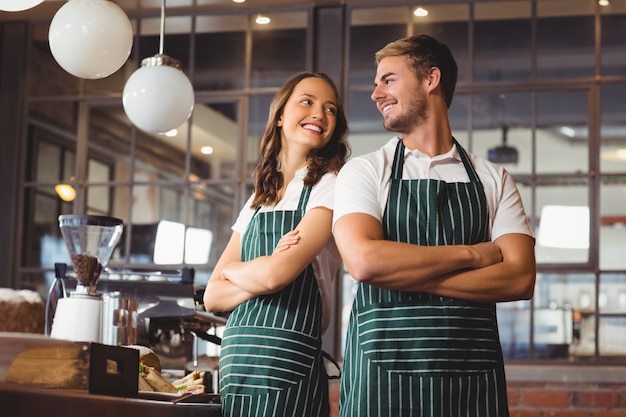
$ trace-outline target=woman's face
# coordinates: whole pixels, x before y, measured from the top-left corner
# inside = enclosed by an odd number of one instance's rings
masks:
[[[331,86],[324,80],[309,76],[298,83],[284,106],[283,115],[279,118],[278,125],[282,131],[282,138],[283,146],[287,146],[291,149],[300,145],[306,154],[312,149],[319,149],[326,145],[330,140],[336,125],[337,99]]]

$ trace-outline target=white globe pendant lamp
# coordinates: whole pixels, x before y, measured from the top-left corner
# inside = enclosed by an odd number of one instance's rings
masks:
[[[43,2],[43,0],[0,0],[0,10],[12,12],[21,11],[29,9],[34,7]]]
[[[87,79],[99,79],[107,77],[117,71],[127,60],[131,52],[133,40],[133,29],[127,16],[121,8],[111,0],[68,0],[56,13],[51,22],[49,32],[49,43],[52,55],[60,66],[69,73],[77,77]]]
[[[165,0],[162,0],[161,17],[160,47],[157,55],[142,60],[141,67],[131,75],[124,86],[122,99],[125,112],[132,123],[141,130],[151,133],[161,134],[177,128],[190,118],[195,102],[194,91],[191,83],[182,70],[180,61],[163,54],[163,45],[165,18]]]

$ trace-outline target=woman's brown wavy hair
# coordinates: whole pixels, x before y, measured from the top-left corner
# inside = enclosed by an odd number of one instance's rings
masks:
[[[342,102],[337,87],[330,77],[323,73],[313,72],[303,72],[295,75],[286,81],[274,97],[270,107],[266,128],[260,142],[259,155],[259,160],[254,173],[254,190],[255,196],[251,205],[254,209],[262,205],[274,204],[278,202],[278,193],[283,185],[283,176],[278,170],[278,159],[281,149],[281,130],[277,125],[286,104],[298,83],[304,79],[313,77],[321,79],[328,83],[335,93],[337,106],[336,125],[330,140],[323,148],[311,150],[308,156],[308,171],[304,181],[304,186],[314,186],[326,172],[337,172],[344,164],[351,151],[347,142],[348,127]]]

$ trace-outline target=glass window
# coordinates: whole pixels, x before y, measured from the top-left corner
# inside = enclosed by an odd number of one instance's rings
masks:
[[[624,45],[623,39],[624,27],[626,27],[626,2],[614,1],[607,6],[601,8],[602,15],[601,20],[602,34],[601,32],[602,52],[602,75],[613,75],[622,76],[626,75],[626,55],[623,51]]]
[[[530,173],[532,168],[532,132],[530,128],[531,124],[531,95],[527,93],[503,93],[474,95],[472,99],[473,131],[473,152],[493,162],[503,166],[511,173]]]
[[[196,22],[194,82],[194,88],[198,90],[231,90],[244,88],[245,75],[246,31],[249,19],[244,15],[221,15],[219,16],[197,16]]]
[[[544,184],[539,184],[536,191],[537,201],[538,227],[535,246],[537,263],[588,263],[589,251],[590,221],[589,202],[589,189],[586,180],[568,181],[564,179],[561,183],[553,180]]]
[[[623,176],[619,177],[615,177],[603,176],[600,191],[600,227],[599,240],[600,268],[603,270],[626,270],[626,184]]]
[[[222,103],[196,103],[191,120],[191,179],[234,179],[237,175],[237,161],[240,132],[238,121],[238,108],[237,103],[226,102]],[[179,129],[175,141],[186,143],[186,129]],[[185,127],[190,124],[186,122]]]
[[[474,80],[479,81],[492,81],[529,80],[531,74],[530,61],[531,39],[531,4],[527,2],[513,1],[500,1],[496,2],[475,3],[474,42]]]
[[[469,45],[468,41],[469,37],[469,5],[466,3],[457,3],[459,4],[429,5],[424,7],[428,12],[428,16],[419,16],[413,15],[413,34],[427,34],[435,37],[440,41],[444,43],[451,49],[458,67],[458,81],[464,81],[468,79],[468,70],[470,66],[469,55]]]
[[[259,157],[259,146],[261,138],[265,130],[268,118],[271,101],[273,100],[274,94],[263,94],[250,96],[248,135],[246,139],[245,159],[246,163],[245,178],[246,180],[250,179],[257,164]]]
[[[356,9],[351,12],[350,20],[349,76],[351,85],[363,85],[372,86],[376,72],[375,63],[375,53],[389,42],[407,35],[407,17],[410,11],[405,7],[387,7],[383,8]]]
[[[586,91],[555,91],[537,93],[537,132],[536,167],[537,173],[587,173],[589,169],[589,156],[588,107],[588,95]]]
[[[379,148],[396,134],[385,130],[383,126],[383,121],[382,116],[371,99],[371,91],[350,92],[349,99],[350,106],[347,110],[348,123],[350,130],[348,139],[351,149],[351,157],[361,155],[375,150]]]
[[[293,73],[306,70],[309,61],[307,53],[307,20],[308,14],[304,10],[285,13],[271,13],[253,16],[252,31],[251,87],[272,87],[281,86]],[[269,18],[269,22],[265,24],[259,22],[260,17]]]
[[[626,120],[624,116],[626,113],[626,84],[610,84],[602,87],[601,92],[602,99],[601,124],[601,133],[600,168],[602,173],[626,173]]]
[[[572,79],[580,77],[593,77],[595,73],[594,20],[594,3],[586,0],[550,0],[550,1],[537,1],[537,73],[540,78],[549,79]]]

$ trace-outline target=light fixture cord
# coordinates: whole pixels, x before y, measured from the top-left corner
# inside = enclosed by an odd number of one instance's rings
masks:
[[[160,31],[160,35],[159,54],[163,56],[164,50],[164,39],[165,17],[165,4],[166,0],[162,0],[161,5],[161,18]]]

